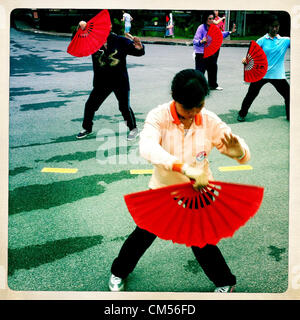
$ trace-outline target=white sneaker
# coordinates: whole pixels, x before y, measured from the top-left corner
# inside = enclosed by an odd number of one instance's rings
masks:
[[[223,89],[223,88],[219,86],[215,88],[215,90],[222,91]]]
[[[235,287],[236,286],[225,286],[221,287],[216,287],[216,290],[215,288],[214,292],[221,293],[232,293],[234,291]]]
[[[116,292],[123,291],[124,291],[124,287],[125,281],[123,279],[112,274],[109,280],[109,287],[110,291]]]
[[[136,139],[138,137],[139,133],[138,129],[136,128],[132,129],[128,134],[127,139],[128,141],[132,141]]]

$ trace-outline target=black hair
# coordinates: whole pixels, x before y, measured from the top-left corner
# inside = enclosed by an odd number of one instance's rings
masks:
[[[267,26],[271,26],[274,22],[278,22],[280,24],[278,16],[274,14],[273,14],[269,16],[268,16],[266,20],[267,20]]]
[[[207,23],[207,20],[210,15],[212,15],[214,18],[215,16],[213,11],[205,11],[202,17],[202,23],[205,24]]]
[[[176,74],[173,79],[171,85],[172,97],[175,101],[181,103],[185,109],[191,109],[199,106],[206,96],[209,95],[209,89],[208,84],[205,77],[200,71],[193,69],[184,69]]]

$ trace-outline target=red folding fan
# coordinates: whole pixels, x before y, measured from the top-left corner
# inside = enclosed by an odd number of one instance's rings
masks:
[[[246,57],[246,63],[244,66],[244,81],[247,82],[255,82],[263,78],[267,71],[268,67],[268,63],[266,55],[262,48],[254,41],[252,40],[250,43]]]
[[[209,28],[206,36],[207,40],[206,44],[204,46],[204,56],[202,57],[206,58],[212,55],[218,51],[222,44],[223,40],[223,35],[221,31],[216,25],[212,24]]]
[[[67,48],[67,52],[72,55],[78,57],[88,56],[94,53],[101,48],[101,47],[105,42],[110,32],[111,28],[111,22],[108,10],[103,10],[87,22],[86,28],[83,30],[79,28],[74,37]]]
[[[199,191],[194,190],[191,183],[179,184],[125,195],[124,198],[128,209],[137,226],[150,232],[165,240],[171,240],[175,243],[184,244],[189,247],[194,246],[202,247],[208,244],[217,244],[220,239],[233,236],[234,232],[246,223],[258,210],[262,202],[264,189],[263,187],[214,181],[210,181],[209,185]]]

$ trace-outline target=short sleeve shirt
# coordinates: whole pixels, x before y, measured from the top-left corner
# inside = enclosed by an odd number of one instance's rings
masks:
[[[130,14],[126,13],[123,14],[123,15],[125,23],[125,25],[130,25],[131,23],[131,18]]]
[[[287,50],[290,46],[290,37],[282,37],[278,35],[272,39],[267,33],[266,35],[257,40],[257,42],[264,51],[267,57],[268,63],[268,69],[266,75],[263,77],[266,79],[286,79],[285,73],[284,60],[285,54]]]

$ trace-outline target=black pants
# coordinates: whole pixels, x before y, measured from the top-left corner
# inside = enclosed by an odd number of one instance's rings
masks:
[[[118,257],[114,260],[110,271],[116,276],[125,279],[134,269],[139,260],[156,238],[156,235],[149,232],[138,227],[137,227],[126,240],[123,245],[119,253]],[[211,245],[207,245],[203,248],[195,247],[191,247],[194,254],[197,260],[207,276],[217,287],[228,285],[235,285],[236,281],[236,277],[231,272],[225,261],[225,260],[217,246]]]
[[[125,90],[120,88],[114,88],[94,87],[85,105],[84,116],[82,127],[88,131],[92,131],[93,120],[95,113],[99,108],[107,97],[108,97],[113,91],[118,101],[119,109],[125,121],[130,131],[136,127],[136,121],[135,116],[130,106],[129,99],[129,90]]]
[[[217,62],[219,52],[218,50],[215,54],[207,58],[203,58],[203,54],[197,53],[196,52],[195,59],[195,69],[198,70],[204,74],[206,70],[207,72],[208,82],[210,89],[214,89],[218,87],[217,78],[217,73],[218,69]]]
[[[243,117],[245,117],[246,116],[251,105],[259,93],[262,87],[267,83],[271,83],[281,95],[284,99],[285,102],[286,116],[289,121],[290,113],[290,88],[289,84],[286,79],[262,79],[258,81],[251,83],[249,87],[248,91],[242,103],[241,110],[239,111],[239,115]]]

